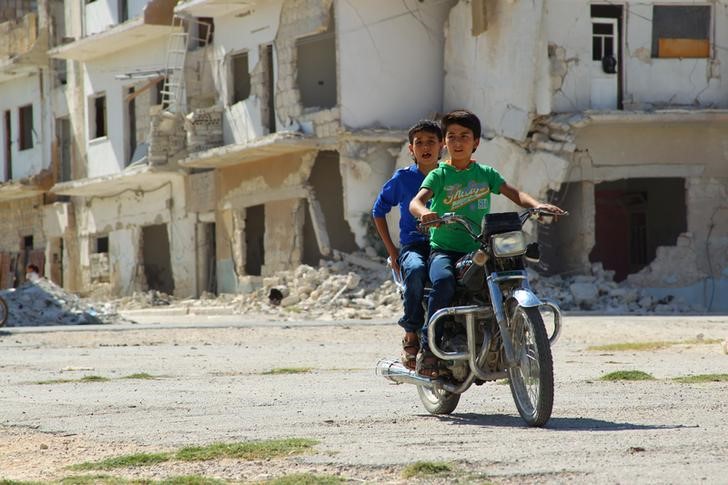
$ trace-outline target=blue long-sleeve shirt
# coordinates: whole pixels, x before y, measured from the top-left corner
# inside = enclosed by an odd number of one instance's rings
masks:
[[[397,170],[391,179],[384,184],[374,204],[372,211],[373,217],[384,218],[390,211],[392,207],[398,205],[400,209],[400,246],[429,241],[427,236],[417,231],[416,227],[418,222],[409,211],[410,202],[418,192],[425,177],[415,163],[408,167]]]

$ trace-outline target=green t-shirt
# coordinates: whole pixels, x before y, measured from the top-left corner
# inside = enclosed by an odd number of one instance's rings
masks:
[[[430,172],[422,183],[421,188],[429,189],[433,194],[430,209],[441,216],[445,213],[452,212],[464,217],[471,222],[473,229],[479,228],[482,219],[490,210],[491,193],[499,194],[501,186],[505,182],[502,176],[492,167],[473,162],[465,169],[461,171],[446,163],[440,163],[438,167]],[[473,251],[479,247],[478,242],[473,240],[460,224],[450,224],[430,229],[431,245],[433,249],[452,251],[467,252]]]

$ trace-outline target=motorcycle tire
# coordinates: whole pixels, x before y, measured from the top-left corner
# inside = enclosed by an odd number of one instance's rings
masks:
[[[460,394],[457,394],[442,390],[429,389],[423,386],[417,386],[419,398],[428,412],[435,415],[451,414],[456,408],[460,399]]]
[[[520,365],[508,369],[509,383],[514,401],[520,415],[529,426],[543,426],[550,418],[552,412],[554,393],[553,364],[550,344],[543,320],[538,308],[528,308],[516,307],[513,314],[509,318],[509,323],[516,361]]]
[[[7,322],[9,314],[9,310],[8,309],[7,304],[1,297],[0,300],[0,327],[2,327]]]

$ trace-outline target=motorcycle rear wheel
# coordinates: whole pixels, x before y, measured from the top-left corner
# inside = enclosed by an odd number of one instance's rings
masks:
[[[4,325],[7,321],[9,314],[7,304],[1,297],[0,300],[0,327]]]
[[[538,308],[528,308],[516,307],[514,314],[510,316],[509,323],[516,362],[520,365],[508,369],[509,383],[516,406],[520,415],[529,426],[543,426],[549,419],[552,414],[554,390],[552,355],[547,333]]]
[[[423,386],[418,385],[417,388],[420,399],[426,409],[429,413],[437,415],[450,414],[455,410],[459,402],[460,395],[439,389],[429,389]]]

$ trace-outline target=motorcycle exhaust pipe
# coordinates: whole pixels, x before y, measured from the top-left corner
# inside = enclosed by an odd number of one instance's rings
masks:
[[[407,368],[399,361],[388,359],[380,359],[376,365],[376,374],[398,384],[402,383],[418,385],[431,389],[434,388],[434,382],[432,379],[418,375],[415,371]]]

